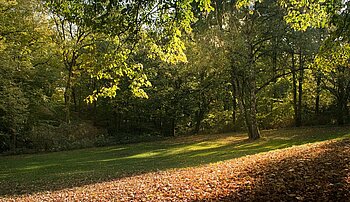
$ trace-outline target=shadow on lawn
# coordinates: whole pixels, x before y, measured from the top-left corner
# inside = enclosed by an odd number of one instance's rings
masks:
[[[346,139],[338,142],[331,143],[327,145],[323,146],[324,152],[313,158],[304,158],[305,154],[297,155],[284,159],[280,162],[270,163],[263,167],[256,167],[247,174],[254,179],[251,186],[241,186],[230,195],[212,200],[225,201],[345,201],[349,201],[350,195],[350,176],[349,172],[350,166],[350,139]]]
[[[226,134],[207,136],[195,136],[194,138],[183,141],[181,138],[159,142],[125,145],[114,147],[97,148],[85,150],[81,150],[34,155],[26,155],[14,158],[6,157],[7,162],[0,166],[0,196],[7,195],[22,194],[67,188],[111,180],[143,173],[169,169],[189,167],[202,165],[272,150],[289,147],[293,145],[297,145],[340,137],[349,134],[349,128],[323,128],[319,129],[309,128],[304,129],[276,131],[277,130],[264,132],[265,137],[257,141],[248,141],[245,134],[234,135]]]

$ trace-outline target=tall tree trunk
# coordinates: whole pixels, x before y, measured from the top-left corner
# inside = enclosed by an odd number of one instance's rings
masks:
[[[250,110],[250,126],[251,124],[250,128],[249,139],[255,140],[260,138],[260,132],[258,127],[257,116],[257,107],[256,109],[257,103],[257,99],[255,89],[256,91],[256,83],[255,78],[252,82],[252,87],[250,90]]]
[[[261,135],[258,127],[258,124],[256,116],[256,100],[250,100],[251,98],[246,97],[246,100],[240,102],[240,105],[244,114],[245,120],[246,125],[249,139],[254,140],[259,139]],[[245,104],[242,103],[246,102],[245,103]]]
[[[256,92],[257,94],[256,81],[256,74],[254,66],[254,56],[253,45],[249,44],[249,48],[250,52],[249,56],[249,60],[247,68],[249,68],[247,75],[243,76],[237,76],[233,70],[232,76],[235,80],[235,84],[237,95],[239,99],[239,105],[244,115],[249,139],[254,140],[259,139],[261,135],[259,129],[257,119],[257,97]]]
[[[244,114],[245,120],[246,125],[249,139],[254,140],[259,139],[261,135],[259,129],[257,119],[257,111],[256,106],[257,102],[256,91],[256,83],[255,79],[242,79],[240,82],[240,79],[236,79],[237,95],[239,98],[239,105],[241,109],[241,110]]]
[[[66,120],[67,123],[70,123],[70,115],[71,117],[70,110],[71,101],[72,91],[72,85],[73,71],[76,64],[77,57],[77,53],[73,51],[71,59],[69,60],[67,55],[64,56],[65,60],[65,64],[66,68],[68,71],[68,78],[66,83],[66,87],[64,95],[65,99]]]
[[[197,134],[200,132],[200,127],[203,120],[207,111],[208,111],[208,106],[209,108],[210,101],[206,100],[207,99],[204,94],[205,93],[201,93],[201,97],[202,101],[200,102],[198,108],[199,106],[198,112],[197,110],[195,119],[196,123],[194,133]]]
[[[341,95],[338,99],[337,108],[337,121],[338,125],[344,125],[345,121],[344,120],[344,116],[345,112],[344,114],[346,107],[346,103],[344,103],[344,101]]]
[[[92,111],[93,115],[93,121],[96,126],[98,120],[97,119],[98,115],[97,117],[98,113],[97,115],[97,101],[96,99],[93,103],[93,107]],[[91,83],[92,81],[92,85],[93,91],[96,90],[97,90],[97,82],[95,78],[92,78]]]
[[[235,130],[237,130],[237,98],[236,91],[234,91],[232,100],[233,104],[232,118],[232,122]]]
[[[71,96],[71,85],[72,71],[72,67],[69,67],[68,70],[69,71],[68,74],[68,78],[66,83],[65,94],[64,92],[65,104],[65,110],[66,114],[65,119],[66,123],[70,123],[70,112]]]
[[[294,120],[296,126],[297,124],[298,111],[297,98],[297,82],[296,78],[297,76],[295,65],[294,50],[292,53],[292,78],[293,94],[293,104],[294,116]]]
[[[196,114],[196,119],[195,117],[196,121],[195,127],[193,132],[194,134],[198,134],[200,130],[201,120],[202,120],[201,116],[201,112],[199,111],[197,111]]]
[[[77,95],[76,88],[74,87],[72,87],[72,95],[74,106],[74,111],[77,112],[78,112],[78,108],[77,105],[78,107],[77,102]]]
[[[338,67],[338,71],[337,86],[338,90],[337,101],[337,121],[338,125],[344,125],[345,121],[344,122],[344,117],[347,105],[346,89],[345,88],[344,68]]]
[[[255,140],[260,138],[260,132],[258,127],[257,116],[257,97],[256,93],[257,93],[256,81],[255,60],[254,49],[252,44],[250,44],[249,47],[250,52],[249,57],[249,69],[247,83],[248,88],[247,97],[249,99],[247,103],[248,103],[249,110],[250,122],[248,127],[250,128],[249,133],[249,139]]]
[[[315,111],[316,115],[319,115],[320,111],[320,100],[321,84],[321,76],[319,75],[319,71],[316,76],[316,91],[315,106]]]
[[[223,21],[222,17],[223,13],[223,4],[222,0],[213,1],[215,2],[215,11],[217,22],[219,26],[220,30],[221,29],[223,28],[222,23],[223,25],[222,21]]]
[[[237,89],[236,85],[234,81],[234,78],[231,78],[232,92],[232,107],[233,105],[232,114],[232,122],[234,131],[238,130],[237,129],[236,123],[237,117]]]
[[[16,148],[17,138],[16,136],[17,132],[14,128],[10,128],[10,133],[11,137],[10,137],[11,139],[10,150],[14,151]]]
[[[300,49],[299,60],[299,72],[300,72],[298,80],[298,107],[297,109],[298,111],[296,123],[296,126],[299,127],[302,125],[302,105],[303,87],[303,76],[304,72],[303,67],[302,51]]]
[[[171,118],[171,132],[170,130],[171,134],[170,135],[174,137],[176,134],[175,126],[176,128],[175,118]]]

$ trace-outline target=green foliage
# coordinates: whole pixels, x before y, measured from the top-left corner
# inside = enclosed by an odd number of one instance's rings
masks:
[[[133,61],[133,57],[140,49],[139,44],[150,46],[145,48],[152,50],[151,55],[155,54],[168,63],[174,64],[180,61],[185,61],[186,58],[183,52],[185,49],[184,44],[181,39],[183,32],[188,33],[192,30],[190,26],[194,19],[191,9],[191,5],[192,1],[181,1],[177,2],[167,1],[135,1],[125,2],[93,1],[89,2],[83,1],[47,1],[47,5],[54,17],[55,22],[63,45],[63,54],[66,61],[67,69],[74,71],[79,68],[86,71],[98,80],[104,80],[107,84],[95,89],[92,94],[86,100],[91,103],[99,97],[115,97],[120,83],[120,79],[125,77],[131,80],[129,87],[135,96],[148,98],[142,87],[146,87],[151,86],[146,75],[142,73],[142,65]],[[93,61],[87,64],[82,68],[77,66],[78,53],[84,51],[82,50],[91,52],[80,62],[87,63],[86,58],[90,57]],[[210,11],[209,1],[200,1],[199,5],[203,10]],[[96,51],[96,45],[101,44],[102,41],[107,47],[102,54]],[[76,30],[71,28],[76,26]]]
[[[282,6],[286,8],[288,13],[285,17],[286,22],[291,24],[292,28],[298,30],[305,31],[307,28],[312,27],[322,28],[329,24],[333,13],[336,9],[336,4],[342,1],[330,1],[326,0],[318,1],[297,1],[293,0],[289,1],[290,0],[284,1],[284,0],[280,2]]]
[[[30,141],[29,145],[27,145],[28,149],[35,151],[57,151],[77,149],[89,147],[98,146],[95,144],[101,144],[100,142],[107,138],[107,134],[105,130],[95,127],[91,122],[81,121],[70,124],[63,123],[57,126],[55,126],[49,123],[38,123],[32,127],[32,130],[28,137]]]
[[[288,11],[284,17],[285,21],[290,24],[293,29],[303,31],[311,27],[316,28],[323,28],[331,25],[335,15],[340,12],[346,8],[345,4],[348,3],[341,0],[313,0],[309,1],[289,0],[280,0],[276,2],[278,2],[280,6],[286,9]],[[239,9],[248,7],[252,8],[256,3],[261,3],[265,0],[240,0],[235,4]],[[250,9],[249,13],[254,14],[254,9]]]
[[[137,1],[67,0],[58,1],[48,0],[0,0],[0,131],[1,151],[16,147],[31,148],[47,150],[44,145],[53,145],[62,150],[97,143],[101,145],[121,141],[133,141],[185,134],[234,130],[245,128],[258,134],[258,128],[269,128],[290,126],[296,117],[302,117],[305,124],[317,123],[318,117],[328,116],[320,122],[331,124],[339,112],[338,122],[348,122],[349,85],[349,28],[349,2],[331,1],[257,0],[224,1],[194,0]],[[79,120],[93,121],[95,125],[108,130],[108,135],[85,139],[79,137],[70,141],[69,136]],[[47,143],[33,143],[44,138]],[[63,121],[73,122],[64,126]]]
[[[57,71],[49,71],[53,74],[45,74],[44,71],[49,72],[47,69],[51,59],[55,57],[50,50],[53,48],[50,38],[52,33],[47,26],[47,21],[39,12],[41,8],[35,5],[36,1],[25,1],[19,0],[15,2],[7,1],[5,7],[1,1],[3,10],[0,21],[1,26],[0,39],[2,44],[0,54],[1,61],[0,68],[0,80],[1,86],[0,90],[1,126],[0,130],[8,137],[1,143],[7,145],[6,148],[1,148],[2,151],[8,149],[10,145],[14,149],[17,143],[26,141],[26,134],[25,130],[30,111],[35,107],[47,101],[53,89],[53,84],[57,78],[53,73]]]
[[[316,56],[315,61],[314,67],[321,69],[325,74],[328,74],[335,71],[336,67],[341,66],[346,68],[349,67],[350,51],[350,45],[349,43],[337,42],[333,42],[331,46],[332,47],[324,47],[322,52]]]
[[[0,132],[1,134],[0,139],[1,143],[0,147],[0,151],[5,151],[9,149],[14,147],[13,143],[17,140],[13,140],[17,134],[22,134],[26,132],[23,130],[28,118],[28,101],[23,94],[20,88],[1,82],[2,86],[1,84],[0,91]],[[18,141],[23,141],[23,137],[17,137]]]

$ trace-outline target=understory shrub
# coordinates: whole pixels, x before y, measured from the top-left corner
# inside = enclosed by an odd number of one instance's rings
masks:
[[[56,151],[83,148],[96,146],[100,142],[104,142],[103,140],[107,134],[105,130],[94,126],[92,122],[84,121],[86,122],[68,124],[66,123],[62,123],[58,126],[55,126],[48,123],[39,123],[35,125],[29,135],[30,142],[29,149],[32,149],[36,151]]]

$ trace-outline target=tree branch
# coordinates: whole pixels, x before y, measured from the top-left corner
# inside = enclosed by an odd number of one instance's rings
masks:
[[[266,83],[262,84],[258,89],[257,88],[255,92],[258,93],[264,88],[268,86],[271,83],[275,81],[279,78],[286,76],[298,71],[307,69],[309,68],[298,68],[300,69],[295,69],[293,72],[293,70],[289,72],[278,75],[277,75],[269,80]]]

